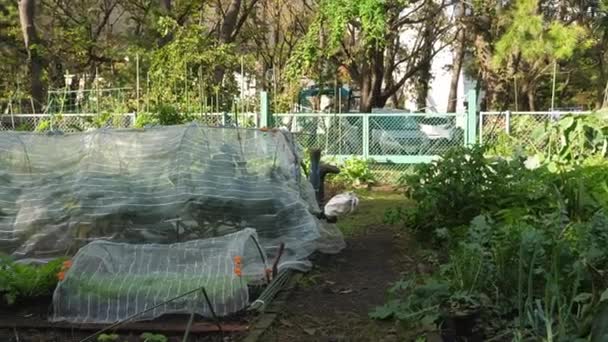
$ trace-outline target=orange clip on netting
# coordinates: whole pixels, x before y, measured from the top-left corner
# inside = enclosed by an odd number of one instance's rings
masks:
[[[61,271],[57,274],[57,276],[59,281],[63,281],[65,278],[65,272],[67,272],[72,265],[72,261],[71,260],[67,260],[62,263]]]
[[[241,264],[241,260],[242,262],[241,256],[235,256],[234,259],[235,267],[234,272],[236,276],[241,277],[242,275]]]

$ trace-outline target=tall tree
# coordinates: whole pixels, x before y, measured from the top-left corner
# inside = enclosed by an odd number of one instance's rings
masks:
[[[434,35],[434,30],[435,16],[429,15],[425,23],[421,32],[422,38],[421,60],[419,70],[416,79],[416,101],[418,110],[422,110],[427,107],[427,101],[432,75],[431,70],[433,57],[434,46],[436,43]],[[427,10],[430,14],[436,11],[432,8],[428,8]]]
[[[450,84],[450,89],[448,98],[447,111],[449,113],[454,113],[457,109],[458,87],[461,75],[465,53],[466,37],[466,30],[462,24],[462,20],[465,15],[465,4],[462,0],[457,2],[455,7],[456,29],[453,51],[452,72]]]
[[[255,59],[255,70],[258,81],[257,85],[262,90],[277,91],[273,95],[273,105],[281,110],[287,110],[292,106],[293,94],[297,89],[290,87],[288,82],[284,82],[285,70],[289,58],[292,54],[298,42],[305,34],[314,13],[311,4],[311,0],[294,0],[290,1],[280,0],[261,0],[251,20],[246,23],[243,29],[242,36],[238,41],[241,49],[245,48]]]
[[[338,68],[342,67],[348,71],[350,77],[361,89],[360,111],[370,112],[373,107],[383,107],[391,96],[401,89],[406,82],[416,76],[446,44],[432,44],[432,49],[424,53],[426,45],[424,37],[432,37],[439,43],[448,31],[449,23],[442,18],[443,9],[448,5],[446,1],[437,2],[432,0],[412,1],[408,2],[397,0],[363,0],[359,1],[337,0],[321,0],[315,18],[309,27],[306,37],[301,40],[290,60],[290,77],[297,81],[301,75],[315,76],[320,79],[329,77],[333,78]],[[414,42],[403,42],[399,35],[406,31],[414,34]],[[427,30],[427,34],[421,34]]]
[[[218,26],[218,40],[219,44],[232,44],[240,32],[244,24],[254,9],[259,0],[251,0],[247,1],[237,0],[231,0],[226,11],[224,13]],[[219,84],[223,79],[226,69],[219,65],[214,72],[214,76],[215,82]]]
[[[30,76],[30,83],[31,95],[33,99],[33,111],[39,111],[42,107],[45,98],[43,80],[42,82],[43,70],[43,60],[39,51],[41,47],[39,45],[39,40],[35,25],[36,7],[36,0],[19,0],[19,13],[20,23],[22,28],[24,41],[27,52]]]
[[[585,32],[583,28],[575,24],[566,25],[556,20],[546,20],[540,10],[538,0],[517,0],[513,9],[509,10],[506,15],[506,29],[496,44],[496,52],[493,58],[494,68],[498,70],[503,70],[510,77],[517,77],[522,80],[522,90],[525,94],[528,102],[526,107],[531,111],[536,111],[536,93],[539,79],[561,61],[570,58],[583,40]]]

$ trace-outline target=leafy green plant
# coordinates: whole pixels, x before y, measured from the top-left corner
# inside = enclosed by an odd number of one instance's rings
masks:
[[[371,162],[362,158],[354,157],[345,160],[341,165],[339,163],[340,173],[333,177],[332,181],[338,182],[348,186],[353,186],[358,187],[371,185],[377,182],[376,178],[370,167]]]
[[[165,336],[161,334],[156,334],[148,332],[144,332],[146,333],[141,334],[140,338],[142,339],[142,342],[168,342],[168,338]]]
[[[569,167],[580,164],[589,157],[596,156],[606,157],[608,150],[608,142],[607,138],[608,128],[608,122],[604,116],[600,114],[580,116],[570,115],[563,117],[558,121],[554,123],[549,123],[534,130],[531,135],[538,155],[542,162],[546,163],[551,171],[556,171],[560,168]]]
[[[148,113],[139,113],[135,121],[134,127],[139,128],[143,128],[147,126],[152,126],[160,124],[158,119],[155,115]]]
[[[17,300],[34,297],[48,295],[53,291],[58,281],[57,276],[62,266],[62,262],[66,259],[56,259],[44,265],[39,266],[17,263],[5,256],[0,259],[0,293],[5,303],[10,305],[14,304]]]
[[[95,276],[94,278],[89,275],[83,274],[68,275],[62,285],[62,290],[86,293],[101,298],[115,298],[127,295],[127,289],[123,288],[120,282],[116,282],[114,276]],[[171,278],[155,275],[144,275],[130,274],[125,276],[127,281],[134,286],[138,288],[140,292],[146,293],[150,296],[165,296],[173,288],[182,288],[190,290],[194,290],[201,287],[201,279],[197,276],[188,277],[182,276]],[[224,276],[211,279],[205,283],[205,289],[210,297],[219,296],[236,296],[244,285],[245,277]]]
[[[520,117],[513,121],[511,136],[501,133],[488,145],[488,154],[497,156],[508,157],[527,155],[536,159],[540,165],[546,165],[552,173],[566,169],[572,169],[572,165],[580,165],[590,158],[604,158],[608,152],[608,113],[596,113],[592,115],[566,115],[555,121],[544,121],[540,122],[528,116]]]
[[[595,316],[604,317],[602,293],[608,282],[608,278],[603,271],[608,265],[608,253],[604,247],[608,242],[608,220],[606,203],[608,199],[608,164],[597,149],[598,143],[594,146],[562,149],[549,160],[559,160],[558,168],[545,161],[530,169],[524,154],[508,160],[487,157],[487,150],[477,147],[451,150],[434,164],[418,166],[416,174],[405,177],[404,190],[417,204],[409,209],[396,209],[386,214],[387,219],[404,220],[410,228],[430,232],[447,247],[438,271],[432,277],[433,281],[444,285],[449,295],[434,297],[433,309],[424,313],[433,317],[443,317],[442,310],[481,305],[482,312],[490,313],[499,320],[500,334],[519,340],[573,341],[588,336],[593,329],[597,335],[604,335]],[[420,299],[412,295],[418,287],[427,286],[423,283],[410,286],[407,292],[399,296],[392,296],[385,306],[373,312],[375,318],[394,317],[415,325],[422,318],[413,314]],[[587,144],[590,132],[596,137],[601,135],[586,124],[581,124],[588,136],[578,142]],[[578,123],[575,119],[559,126],[572,128]]]
[[[542,171],[533,172],[527,169],[521,160],[489,159],[485,157],[485,148],[476,146],[470,148],[460,147],[449,150],[441,159],[428,164],[416,166],[414,174],[403,176],[402,186],[407,197],[416,202],[416,206],[403,210],[392,211],[386,215],[393,220],[403,220],[406,226],[428,237],[438,232],[451,231],[458,227],[467,226],[475,216],[488,212],[507,215],[497,209],[514,207],[520,209],[519,215],[539,210],[545,210],[545,208],[530,207],[525,204],[532,202],[542,202],[541,199],[550,196],[549,187],[542,179],[547,175]]]
[[[114,342],[118,341],[119,337],[119,335],[115,334],[100,334],[97,339],[98,342]]]
[[[439,306],[448,299],[450,295],[449,286],[445,283],[430,279],[421,284],[417,284],[415,279],[397,281],[389,290],[389,299],[387,303],[374,309],[369,315],[372,319],[387,319],[393,317],[402,320],[413,322],[424,322],[428,324],[433,324],[439,317]]]
[[[41,120],[37,125],[34,130],[36,132],[44,132],[50,130],[51,126],[51,121],[46,119],[45,120]]]

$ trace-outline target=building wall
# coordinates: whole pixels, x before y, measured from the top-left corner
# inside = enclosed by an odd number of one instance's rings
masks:
[[[452,75],[451,67],[453,62],[453,53],[452,49],[446,48],[435,56],[432,62],[431,70],[432,78],[430,82],[430,87],[426,102],[426,108],[417,108],[415,92],[408,86],[404,87],[404,95],[406,98],[405,107],[413,111],[423,111],[433,113],[446,113],[449,101],[450,86]],[[475,81],[466,76],[463,70],[459,78],[457,98],[457,112],[462,112],[465,110],[464,103],[467,94],[470,89],[475,89]]]
[[[452,73],[453,53],[453,48],[449,46],[440,51],[434,58],[431,67],[431,72],[432,78],[430,82],[429,92],[426,101],[426,108],[417,108],[416,101],[416,94],[412,82],[406,83],[402,91],[405,98],[405,109],[411,111],[423,111],[431,113],[446,113],[448,105]],[[465,110],[464,103],[469,90],[476,88],[476,81],[466,76],[463,69],[459,78],[457,98],[457,112],[462,112]],[[407,46],[412,46],[415,41],[419,30],[413,29],[402,31],[400,38],[401,43]],[[451,6],[446,8],[446,16],[452,16],[455,8]],[[397,80],[403,71],[397,69],[395,77]],[[438,47],[445,42],[438,42],[436,47]]]

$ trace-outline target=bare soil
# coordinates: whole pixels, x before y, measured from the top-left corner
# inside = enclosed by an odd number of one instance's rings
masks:
[[[386,299],[386,292],[391,283],[399,279],[405,274],[416,270],[415,258],[407,257],[415,250],[408,238],[392,227],[381,225],[370,229],[364,234],[347,239],[347,247],[339,255],[325,256],[316,260],[314,270],[303,277],[289,299],[287,307],[280,317],[260,340],[269,342],[356,341],[404,341],[408,340],[404,331],[394,323],[374,321],[368,318],[368,313],[375,307],[383,304]]]

